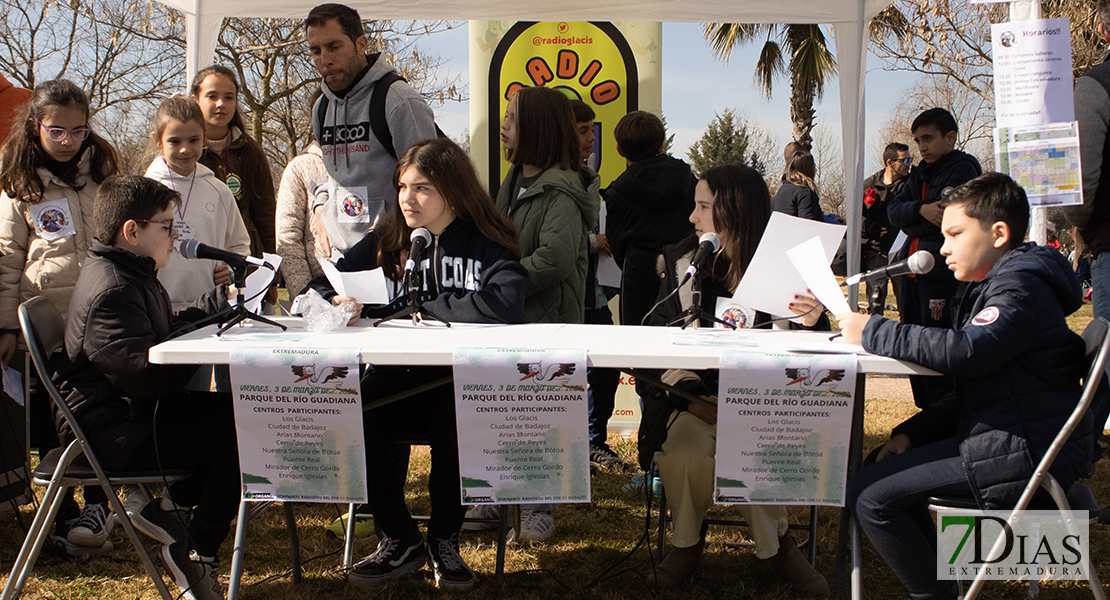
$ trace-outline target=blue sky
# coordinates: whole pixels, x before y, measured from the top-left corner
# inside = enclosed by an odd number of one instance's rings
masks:
[[[670,132],[676,135],[672,153],[685,159],[687,148],[699,139],[716,114],[730,107],[757,124],[777,140],[779,148],[789,140],[791,132],[789,117],[789,83],[787,79],[777,82],[771,100],[764,98],[755,87],[753,76],[759,48],[755,45],[735,48],[728,63],[719,61],[702,38],[700,25],[693,23],[665,23],[663,29],[663,110]],[[900,98],[914,83],[915,75],[898,72],[883,72],[880,60],[869,54],[866,98],[867,150],[880,144],[875,136]],[[440,75],[447,78],[458,76],[466,83],[469,69],[466,24],[455,29],[421,39],[418,44],[421,50],[439,55],[444,62]],[[828,128],[839,144],[840,134],[839,88],[834,80],[827,88],[823,98],[817,105],[817,119],[820,126]],[[469,127],[469,109],[466,103],[449,103],[436,108],[437,121],[449,136],[457,138]],[[877,170],[879,159],[868,155],[864,173]],[[704,81],[715,81],[713,85],[705,86]]]

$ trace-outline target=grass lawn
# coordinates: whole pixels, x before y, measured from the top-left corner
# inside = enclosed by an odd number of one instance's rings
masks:
[[[475,591],[460,596],[473,599],[514,598],[543,600],[557,598],[640,599],[651,595],[641,575],[648,567],[657,519],[656,507],[646,508],[643,497],[620,492],[632,473],[608,469],[594,475],[592,504],[565,504],[556,510],[556,533],[548,543],[509,546],[505,580],[501,586],[494,581],[494,532],[462,532],[463,556],[483,579]],[[305,580],[295,585],[285,572],[289,569],[288,538],[280,510],[271,508],[251,523],[241,598],[248,600],[336,600],[374,598],[386,600],[445,596],[437,590],[427,568],[371,593],[348,584],[338,568],[343,544],[327,535],[324,528],[339,514],[339,506],[301,503],[296,507],[305,562]],[[25,591],[24,598],[150,600],[158,597],[120,527],[112,533],[118,549],[101,557],[83,561],[65,560],[44,550]],[[659,597],[690,600],[781,599],[794,597],[787,587],[778,585],[769,567],[756,559],[752,550],[731,543],[745,541],[743,528],[712,528],[701,570],[690,587]],[[915,411],[903,379],[872,386],[867,399],[865,452],[883,443],[891,428]],[[866,599],[905,598],[903,590],[883,563],[865,542],[863,572]],[[821,508],[819,512],[818,569],[833,583],[839,509]],[[0,514],[0,585],[5,581],[23,538],[23,531],[13,512]],[[429,506],[425,493],[429,463],[427,448],[415,448],[408,494],[413,511],[426,514]],[[1110,527],[1094,524],[1091,534],[1091,553],[1097,570],[1110,580]],[[1041,599],[1049,600],[1090,597],[1085,581],[1042,584]],[[980,597],[994,599],[1026,597],[1025,585],[990,581]],[[1087,482],[1101,502],[1110,504],[1110,466],[1102,460],[1096,477]],[[612,445],[629,462],[634,463],[635,441],[622,439]],[[1092,317],[1089,304],[1068,321],[1079,332]],[[220,552],[224,559],[221,571],[225,590],[230,566],[231,536]],[[355,553],[360,556],[373,552],[375,539],[360,540]],[[809,511],[801,507],[791,509],[791,523],[803,522]],[[30,506],[19,512],[21,523],[28,524],[34,516]],[[736,511],[715,507],[711,514],[725,518]],[[805,534],[794,533],[800,543]]]

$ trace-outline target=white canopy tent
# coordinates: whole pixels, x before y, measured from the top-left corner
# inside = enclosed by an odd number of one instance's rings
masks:
[[[543,0],[408,0],[404,1],[348,0],[346,4],[357,9],[363,18],[404,20],[417,19],[528,21],[646,21],[671,22],[798,23],[832,24],[839,70],[846,208],[848,225],[848,261],[850,274],[859,271],[861,203],[852,201],[858,197],[864,171],[864,80],[869,20],[894,0],[778,0],[774,2],[756,2],[747,0],[570,0],[555,3]],[[187,20],[187,72],[190,77],[213,59],[222,20],[227,17],[304,18],[312,7],[325,0],[158,0],[166,5],[183,12]]]

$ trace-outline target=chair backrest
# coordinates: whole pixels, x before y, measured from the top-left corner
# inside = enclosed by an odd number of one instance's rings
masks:
[[[1110,359],[1110,322],[1101,317],[1097,317],[1088,324],[1082,335],[1086,347],[1085,358],[1089,365],[1079,402],[1045,453],[1017,504],[1014,510],[1024,510],[1029,504],[1035,492],[1039,488],[1054,460],[1088,411],[1096,395]]]
[[[53,380],[52,366],[54,354],[64,351],[65,326],[61,315],[51,302],[41,295],[28,300],[19,306],[18,311],[20,327],[26,342],[30,356],[45,390],[61,413],[76,438],[81,441],[81,445],[90,461],[92,461],[84,434],[71,410]]]

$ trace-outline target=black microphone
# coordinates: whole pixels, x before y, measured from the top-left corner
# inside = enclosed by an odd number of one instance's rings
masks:
[[[262,259],[248,255],[240,255],[222,249],[214,248],[199,242],[194,238],[180,240],[178,248],[179,253],[186,259],[209,259],[223,262],[233,267],[245,269],[249,263],[260,267],[269,266]]]
[[[718,251],[720,244],[719,237],[714,232],[708,232],[701,235],[699,239],[699,244],[690,265],[686,271],[682,280],[683,283],[695,275],[703,267],[708,258]]]
[[[874,282],[905,274],[927,274],[933,269],[935,261],[934,257],[929,251],[921,250],[903,260],[892,263],[880,268],[861,274],[857,274],[847,278],[841,285],[846,286],[857,284],[861,281]]]
[[[412,244],[405,267],[405,276],[407,276],[415,269],[417,262],[423,252],[432,242],[432,236],[429,230],[423,227],[414,230],[410,236]]]

